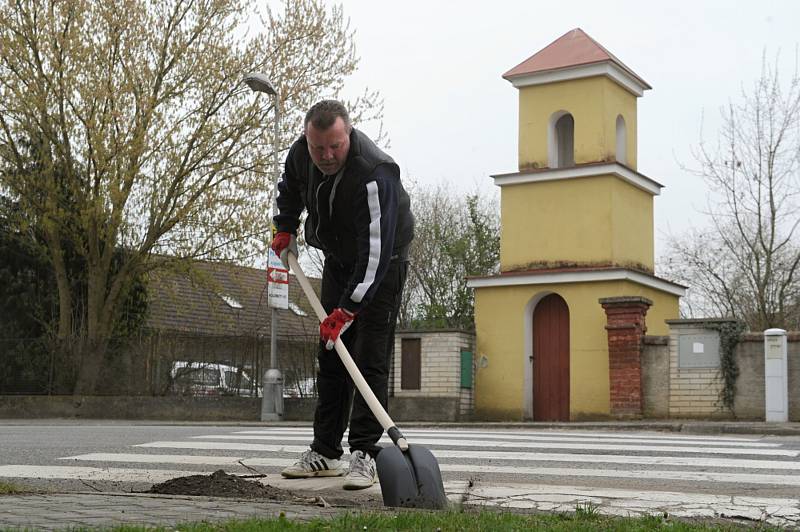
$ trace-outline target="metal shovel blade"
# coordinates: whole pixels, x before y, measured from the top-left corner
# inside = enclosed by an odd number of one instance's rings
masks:
[[[382,493],[384,505],[392,507],[404,507],[434,509],[445,509],[448,504],[438,463],[432,453],[425,447],[409,444],[408,450],[404,452],[394,445],[384,447],[379,453],[376,460],[377,471]]]

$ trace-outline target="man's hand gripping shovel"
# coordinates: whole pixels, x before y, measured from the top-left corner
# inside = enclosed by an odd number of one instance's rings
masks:
[[[376,463],[384,504],[391,507],[410,507],[434,509],[445,509],[448,503],[438,463],[432,453],[425,447],[409,444],[378,400],[359,370],[341,339],[335,341],[335,349],[356,387],[375,416],[394,443],[394,445],[383,448],[378,455]],[[289,264],[320,321],[324,320],[327,315],[308,280],[298,263],[294,253],[288,252]]]

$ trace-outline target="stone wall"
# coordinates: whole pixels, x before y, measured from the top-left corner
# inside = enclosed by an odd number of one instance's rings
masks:
[[[642,413],[644,418],[669,418],[669,336],[645,336],[643,340],[642,360],[642,389],[643,403]]]
[[[670,337],[645,337],[642,359],[643,416],[647,418],[665,418],[684,419],[688,418],[717,419],[765,420],[764,343],[763,334],[751,333],[743,336],[735,352],[735,359],[739,368],[733,412],[723,409],[718,398],[723,385],[718,367],[691,368],[679,368],[678,357],[679,334],[706,334],[714,332],[695,323],[690,320],[679,320],[684,323],[670,323],[672,331]],[[800,332],[789,332],[787,342],[789,421],[800,421]]]
[[[0,396],[0,419],[123,419],[132,420],[214,422],[260,422],[261,399],[237,397],[133,396],[86,396],[21,396]],[[461,419],[458,398],[429,398],[421,397],[393,398],[389,401],[389,412],[395,422],[423,421],[455,421]],[[284,398],[284,421],[312,421],[316,398]]]

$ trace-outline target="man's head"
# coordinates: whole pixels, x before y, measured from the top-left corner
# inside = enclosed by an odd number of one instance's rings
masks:
[[[340,102],[333,100],[323,100],[311,107],[305,117],[304,126],[309,152],[313,162],[322,173],[328,175],[336,174],[345,164],[350,147],[349,136],[352,128],[347,111]]]

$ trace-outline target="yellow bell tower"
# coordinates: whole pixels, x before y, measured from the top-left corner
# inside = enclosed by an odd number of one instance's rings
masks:
[[[493,176],[501,189],[502,212],[501,271],[525,270],[538,267],[584,266],[589,267],[616,265],[651,272],[654,266],[653,196],[660,194],[660,184],[637,172],[637,100],[650,86],[580,29],[574,29],[503,75],[519,90],[519,173]]]
[[[686,288],[654,276],[653,197],[661,193],[662,185],[637,171],[637,100],[651,86],[581,29],[572,30],[503,75],[519,92],[518,172],[492,176],[501,190],[501,233],[500,274],[468,281],[475,290],[475,318],[479,361],[476,377],[476,415],[490,419],[563,420],[641,414],[640,363],[633,348],[619,354],[615,349],[629,341],[640,344],[643,333],[667,334],[665,319],[678,318],[678,300]]]

